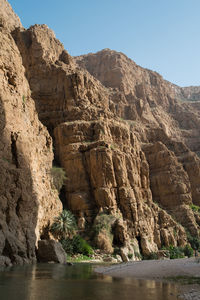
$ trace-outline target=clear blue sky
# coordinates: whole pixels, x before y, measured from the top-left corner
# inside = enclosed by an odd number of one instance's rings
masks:
[[[157,71],[166,79],[181,86],[200,85],[200,0],[56,0],[8,0],[26,28],[34,24],[46,24],[55,31],[56,36],[64,45],[70,54],[75,56],[92,52],[96,52],[104,48],[108,48],[123,52],[141,66]]]

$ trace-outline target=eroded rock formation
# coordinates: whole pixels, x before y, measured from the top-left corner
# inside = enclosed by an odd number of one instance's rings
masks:
[[[187,243],[186,230],[199,237],[199,218],[191,209],[192,203],[200,206],[200,161],[198,156],[200,147],[199,131],[200,127],[199,108],[198,102],[181,102],[178,98],[182,90],[165,80],[157,73],[138,66],[123,54],[106,49],[97,53],[74,58],[70,56],[49,28],[45,25],[35,25],[26,30],[21,25],[15,15],[9,11],[1,18],[13,14],[9,25],[6,20],[1,22],[1,63],[0,70],[2,110],[1,124],[2,138],[1,145],[3,178],[1,191],[2,199],[1,203],[7,202],[1,209],[4,227],[3,234],[6,238],[11,233],[20,240],[15,231],[18,223],[22,246],[30,233],[32,250],[24,246],[22,255],[15,251],[16,255],[27,258],[27,254],[34,259],[34,245],[37,236],[41,236],[43,229],[61,209],[61,205],[50,185],[49,172],[53,158],[50,134],[54,141],[55,159],[65,169],[67,177],[63,202],[82,221],[82,231],[87,224],[91,227],[96,217],[102,213],[115,217],[112,225],[113,235],[113,244],[120,246],[123,254],[140,252],[145,255],[158,251],[163,246],[175,245],[182,246]],[[2,242],[2,255],[10,256],[3,250],[9,251],[10,244]],[[102,247],[113,248],[102,233]],[[10,9],[5,0],[0,0],[6,9]],[[19,245],[13,240],[12,245]],[[186,99],[189,92],[185,91]],[[15,224],[13,229],[10,224]]]
[[[37,241],[43,233],[44,229],[51,223],[54,217],[62,209],[62,205],[58,198],[58,194],[51,186],[50,170],[52,165],[53,154],[52,149],[52,141],[46,129],[39,121],[34,102],[31,97],[31,92],[26,78],[21,56],[12,36],[11,31],[17,26],[22,27],[17,18],[6,1],[0,1],[2,11],[0,33],[0,109],[1,113],[0,126],[0,236],[0,250],[1,264],[32,262],[36,260],[35,252],[35,248]]]

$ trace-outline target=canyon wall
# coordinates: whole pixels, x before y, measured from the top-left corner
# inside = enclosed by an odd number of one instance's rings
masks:
[[[0,265],[20,264],[26,262],[32,262],[36,260],[35,247],[39,238],[43,235],[45,230],[52,222],[55,215],[58,215],[62,208],[57,192],[52,187],[52,181],[50,175],[53,157],[52,146],[52,140],[47,130],[40,122],[35,108],[35,104],[31,97],[31,93],[29,85],[25,76],[25,71],[22,63],[22,59],[11,33],[17,27],[23,28],[6,1],[0,1],[0,8],[3,13],[0,17],[1,22],[0,29],[0,109],[1,113],[0,126],[0,206]]]
[[[114,218],[113,231],[113,247],[118,246],[134,255],[138,252],[147,255],[169,245],[184,246],[187,242],[186,230],[194,236],[199,236],[200,217],[191,210],[192,203],[200,206],[200,162],[199,158],[200,140],[199,136],[200,122],[198,101],[193,103],[180,101],[177,96],[181,89],[166,81],[157,73],[140,67],[123,54],[107,49],[96,53],[73,58],[67,52],[51,30],[45,25],[35,25],[25,30],[6,2],[1,0],[5,12],[1,18],[1,64],[0,68],[1,92],[1,160],[2,168],[1,195],[2,233],[4,237],[0,250],[3,257],[10,257],[12,261],[35,259],[35,241],[44,235],[44,231],[62,208],[56,192],[51,186],[50,171],[53,157],[52,150],[52,137],[54,145],[55,162],[64,168],[67,178],[62,197],[63,205],[72,211],[78,219],[85,218],[85,235],[98,216],[105,214]],[[99,242],[104,252],[108,250],[103,242]],[[13,237],[9,243],[10,233]]]

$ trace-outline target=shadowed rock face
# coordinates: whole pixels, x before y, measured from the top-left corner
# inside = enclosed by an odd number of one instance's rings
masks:
[[[5,125],[1,129],[9,133],[2,145],[8,143],[8,151],[2,146],[11,159],[16,170],[22,169],[21,164],[26,162],[25,169],[29,171],[30,182],[22,177],[22,183],[30,185],[26,189],[31,197],[31,201],[24,201],[34,208],[33,225],[24,223],[23,228],[32,230],[32,235],[35,229],[38,236],[42,234],[42,230],[60,210],[60,204],[51,190],[48,176],[52,160],[51,139],[47,131],[38,120],[37,115],[53,137],[56,159],[66,171],[67,179],[65,186],[64,205],[71,209],[77,217],[91,226],[96,217],[103,212],[114,217],[113,226],[114,242],[122,247],[122,252],[140,251],[146,255],[159,249],[163,246],[186,244],[186,235],[184,227],[194,235],[199,235],[199,216],[193,213],[190,207],[192,203],[200,206],[200,188],[199,131],[200,125],[198,103],[183,103],[177,100],[177,93],[173,85],[156,73],[138,66],[123,54],[106,49],[94,54],[90,54],[75,58],[71,57],[55,37],[53,32],[45,25],[35,25],[26,30],[16,25],[11,36],[7,29],[2,28],[3,38],[8,39],[6,43],[14,49],[11,60],[5,57],[0,68],[3,75],[0,80],[4,80],[3,101],[2,111]],[[109,243],[105,236],[98,241],[99,245]],[[6,57],[11,50],[3,52]],[[22,219],[27,215],[22,211]],[[106,247],[112,250],[112,244]],[[5,224],[9,223],[5,216]]]
[[[37,115],[34,102],[31,97],[31,92],[27,81],[24,74],[24,69],[21,56],[10,32],[13,27],[19,25],[18,18],[12,19],[14,15],[6,1],[0,1],[1,6],[5,15],[9,17],[8,21],[11,26],[4,22],[4,27],[0,27],[0,109],[1,113],[0,126],[0,192],[0,260],[2,265],[19,264],[26,262],[32,262],[36,260],[35,252],[35,248],[37,241],[43,233],[43,231],[53,220],[54,216],[58,214],[62,206],[57,194],[51,187],[50,171],[53,157],[52,148],[52,141],[46,129],[40,122]]]

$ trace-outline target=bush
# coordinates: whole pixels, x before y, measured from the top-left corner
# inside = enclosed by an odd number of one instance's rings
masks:
[[[121,255],[121,252],[119,247],[115,247],[113,253],[114,256],[119,255]]]
[[[59,242],[63,245],[62,246],[66,253],[70,254],[71,255],[74,253],[73,248],[72,240],[68,238],[66,239],[59,240],[61,241]]]
[[[131,259],[133,258],[133,253],[128,253],[128,258]]]
[[[153,252],[148,255],[143,257],[143,259],[148,260],[157,260],[158,258],[158,254],[155,252]]]
[[[170,255],[170,259],[184,258],[182,257],[184,257],[184,253],[183,248],[179,247],[171,246],[166,250],[169,250]]]
[[[184,251],[184,255],[190,257],[194,256],[193,255],[193,249],[188,245],[186,245],[183,250]]]
[[[200,249],[200,239],[196,237],[193,237],[188,231],[187,233],[187,237],[188,241],[190,244],[192,248],[193,249],[199,251]]]
[[[56,166],[52,167],[51,172],[52,179],[54,187],[58,190],[59,193],[61,189],[64,184],[64,183],[67,178],[66,179],[66,174],[64,170],[62,168],[58,167],[54,167]]]
[[[111,232],[111,227],[113,223],[116,219],[114,216],[110,215],[109,215],[102,213],[103,214],[99,214],[96,218],[94,222],[93,230],[94,230],[97,235],[101,230],[105,229],[109,232]]]
[[[195,212],[196,212],[200,213],[200,207],[196,205],[192,204],[191,206],[190,204],[190,208]]]
[[[77,236],[74,236],[73,241],[73,245],[74,253],[80,253],[84,255],[91,255],[93,254],[93,250],[91,246],[81,237],[79,235],[75,235]]]
[[[84,255],[89,256],[93,254],[93,250],[91,246],[81,237],[78,234],[71,239],[70,238],[64,239],[60,241],[65,251],[70,254],[75,254],[79,253]]]

